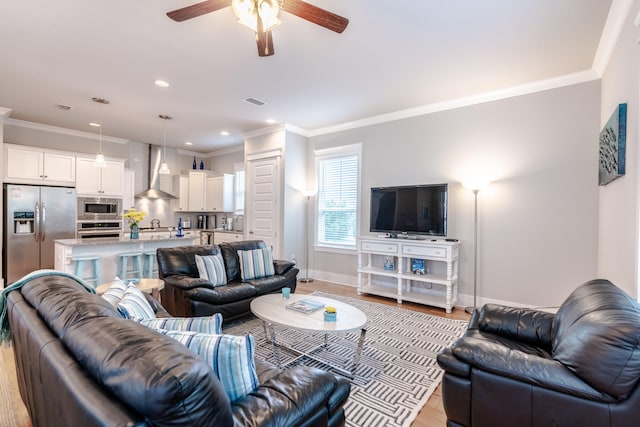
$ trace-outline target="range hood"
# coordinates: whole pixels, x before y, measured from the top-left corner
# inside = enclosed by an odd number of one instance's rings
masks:
[[[135,195],[135,198],[160,199],[176,199],[177,197],[160,189],[160,179],[158,171],[161,165],[162,157],[161,147],[150,144],[149,147],[149,151],[148,178],[147,189],[144,191]]]

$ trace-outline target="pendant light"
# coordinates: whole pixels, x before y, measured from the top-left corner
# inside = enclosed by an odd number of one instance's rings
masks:
[[[94,167],[99,167],[103,168],[107,167],[104,155],[102,153],[102,112],[103,106],[109,103],[109,101],[103,98],[94,97],[92,100],[97,103],[101,104],[100,107],[100,120],[98,125],[99,129],[99,149],[93,164]]]
[[[158,171],[159,174],[168,175],[171,173],[167,163],[166,162],[166,121],[170,120],[171,120],[171,117],[167,115],[162,115],[162,114],[158,117],[164,120],[165,120],[165,123],[163,135],[163,145],[162,162],[160,167]]]

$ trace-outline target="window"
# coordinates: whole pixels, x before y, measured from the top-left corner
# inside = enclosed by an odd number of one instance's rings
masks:
[[[245,191],[245,178],[244,163],[235,163],[234,166],[234,208],[236,214],[241,215],[244,213]]]
[[[317,201],[317,243],[321,246],[329,246],[347,248],[355,248],[358,223],[359,191],[359,171],[360,145],[352,146],[317,151],[318,194]]]

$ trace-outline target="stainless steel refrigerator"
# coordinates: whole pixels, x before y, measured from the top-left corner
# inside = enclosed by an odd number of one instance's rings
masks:
[[[76,222],[76,193],[74,188],[3,184],[4,215],[3,252],[3,276],[5,280],[5,286],[16,281],[29,272],[39,269],[54,267],[54,240],[61,239],[75,238]]]

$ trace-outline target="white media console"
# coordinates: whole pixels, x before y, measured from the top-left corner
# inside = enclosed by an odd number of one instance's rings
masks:
[[[360,237],[358,241],[358,294],[364,293],[396,298],[398,303],[408,301],[445,308],[447,313],[451,313],[453,307],[457,300],[458,288],[458,265],[460,244],[458,241],[434,240],[429,239],[421,240],[399,238]],[[423,260],[417,262],[418,267],[424,265],[424,269],[417,267],[418,272],[413,272],[414,259]]]

